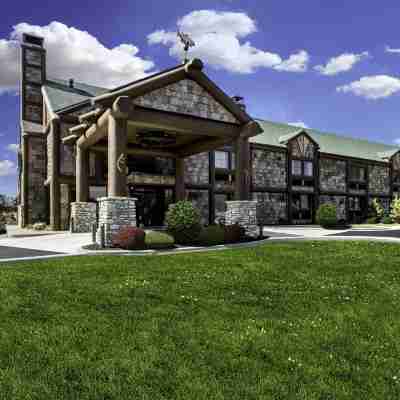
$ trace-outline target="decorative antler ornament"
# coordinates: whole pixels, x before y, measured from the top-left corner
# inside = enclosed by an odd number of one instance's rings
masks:
[[[195,46],[195,42],[192,40],[188,34],[181,32],[178,29],[177,35],[181,41],[184,46],[184,60],[183,62],[184,64],[189,61],[187,56],[190,47],[194,47]]]
[[[120,173],[122,173],[126,172],[126,167],[127,159],[125,154],[121,154],[117,161],[117,168]]]

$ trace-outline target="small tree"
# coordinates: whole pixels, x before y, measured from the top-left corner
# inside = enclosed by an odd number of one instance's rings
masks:
[[[323,227],[328,227],[335,226],[337,223],[337,216],[336,205],[334,204],[323,204],[321,205],[320,205],[317,211],[316,216],[317,223],[318,223]]]
[[[377,222],[380,222],[384,215],[385,211],[381,204],[377,198],[374,198],[372,202],[372,206],[375,212],[377,220]]]
[[[394,222],[399,223],[400,223],[400,199],[398,195],[396,194],[395,198],[392,201],[391,205],[391,209],[390,216]]]

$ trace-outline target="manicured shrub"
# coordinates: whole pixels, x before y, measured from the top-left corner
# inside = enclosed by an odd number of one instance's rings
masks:
[[[35,230],[42,231],[40,230],[45,230],[46,228],[46,224],[42,222],[38,222],[34,224],[33,224],[32,228]]]
[[[383,217],[381,222],[384,224],[392,224],[393,222],[392,218],[388,215],[387,215]]]
[[[224,242],[227,243],[236,243],[238,242],[244,237],[245,233],[245,229],[239,225],[238,224],[234,224],[232,225],[228,225],[224,226]]]
[[[378,221],[376,217],[369,217],[368,219],[367,217],[366,223],[369,224],[376,224]]]
[[[332,204],[324,204],[320,205],[317,211],[316,217],[317,223],[318,223],[323,227],[331,227],[336,225],[337,223],[336,205]]]
[[[146,231],[145,240],[145,242],[146,248],[151,249],[166,249],[173,248],[174,246],[174,238],[170,235],[166,233],[162,232],[154,231]]]
[[[372,202],[372,207],[374,211],[376,218],[376,222],[380,222],[384,215],[385,211],[380,202],[377,198],[374,198]]]
[[[201,246],[211,246],[223,244],[225,243],[225,231],[224,226],[218,225],[210,225],[203,228],[197,238],[196,243]]]
[[[140,250],[145,248],[145,232],[142,228],[132,227],[126,226],[128,227],[123,227],[114,235],[113,240],[113,247],[118,247],[127,250]]]
[[[200,217],[200,213],[190,201],[180,201],[175,204],[172,204],[166,214],[165,222],[167,227],[167,231],[174,237],[176,243],[181,244],[193,244],[196,240],[201,230]]]
[[[397,223],[400,223],[400,199],[398,195],[396,195],[391,204],[391,209],[390,216],[393,221]]]

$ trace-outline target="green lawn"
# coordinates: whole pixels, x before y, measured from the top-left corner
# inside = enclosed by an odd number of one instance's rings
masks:
[[[96,256],[1,265],[0,273],[0,399],[263,399],[400,399],[400,246],[381,242],[339,242],[307,242],[273,243],[256,248],[181,255],[141,257]]]

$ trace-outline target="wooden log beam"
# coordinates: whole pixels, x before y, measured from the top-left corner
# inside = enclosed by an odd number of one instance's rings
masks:
[[[73,127],[69,128],[69,132],[72,134],[83,133],[89,126],[89,124],[87,123],[84,123],[77,125]]]
[[[226,139],[216,139],[198,142],[196,143],[191,143],[181,149],[177,151],[177,157],[187,157],[196,154],[210,151],[215,150],[227,144],[231,144],[234,139],[230,138]]]
[[[87,149],[81,147],[77,147],[76,160],[76,202],[87,202],[89,197],[89,153]]]
[[[233,124],[208,120],[180,114],[176,114],[160,111],[136,107],[129,112],[129,123],[135,126],[144,128],[157,129],[175,132],[186,134],[216,137],[232,138],[233,139],[239,135],[241,131],[241,127]]]
[[[84,136],[82,136],[78,139],[77,144],[78,147],[86,148],[95,144],[101,139],[107,135],[108,124],[108,120],[111,114],[111,110],[107,108],[99,118],[96,123],[91,125],[87,130]]]
[[[81,123],[89,121],[95,121],[104,111],[104,109],[100,107],[99,107],[94,110],[93,110],[81,115],[78,117],[80,122]]]
[[[62,143],[65,145],[71,145],[75,144],[75,142],[79,139],[80,135],[74,134],[67,136],[62,139]]]
[[[147,149],[128,147],[127,146],[126,153],[126,154],[131,155],[144,156],[159,157],[172,158],[176,158],[178,154],[172,152],[162,151]],[[107,152],[108,150],[107,146],[97,145],[95,145],[90,148],[91,151],[98,152]]]

